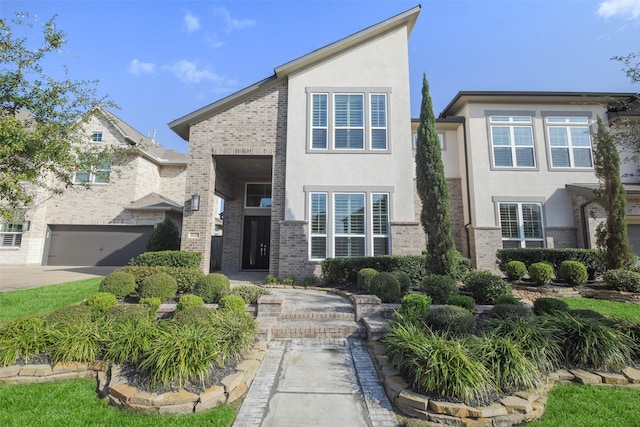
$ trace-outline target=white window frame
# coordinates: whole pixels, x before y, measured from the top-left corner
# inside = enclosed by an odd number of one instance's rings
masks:
[[[545,248],[546,244],[544,228],[544,217],[541,203],[533,202],[519,202],[503,201],[498,203],[498,217],[501,230],[502,241],[504,246],[504,242],[517,242],[520,248],[535,247]],[[531,206],[535,206],[538,208],[540,217],[539,224],[541,235],[540,237],[527,237],[525,234],[525,224],[523,212],[523,205]],[[504,236],[504,232],[502,212],[502,205],[516,205],[517,225],[518,235],[514,237]],[[540,242],[540,246],[527,246],[527,242]]]
[[[310,95],[311,101],[311,121],[310,148],[313,150],[327,150],[329,147],[329,123],[330,119],[329,102],[329,93],[313,93]],[[315,147],[314,144],[316,131],[324,131],[324,147]],[[316,112],[315,108],[316,104],[315,101],[316,97],[320,97],[324,98],[326,109],[322,112]],[[322,118],[324,118],[324,123],[322,123]]]
[[[565,116],[559,115],[550,115],[545,117],[545,122],[547,131],[549,155],[549,160],[551,168],[556,169],[593,169],[594,165],[593,152],[593,144],[591,138],[590,121],[588,115],[580,116]],[[564,129],[567,141],[567,146],[552,145],[551,129]],[[575,150],[588,150],[589,154],[590,166],[576,166],[575,161]],[[553,150],[567,150],[569,165],[554,165],[553,158]],[[572,129],[578,129],[584,131],[589,141],[589,145],[574,145],[574,137],[572,134]]]
[[[329,194],[326,192],[311,192],[309,195],[309,232],[310,236],[309,243],[309,251],[308,255],[310,260],[321,260],[326,259],[329,246],[328,242],[329,236]],[[314,232],[315,215],[320,215],[320,212],[314,211],[314,196],[322,196],[325,209],[324,216],[324,233]],[[324,239],[325,252],[323,257],[313,255],[313,239]],[[318,218],[317,222],[320,223],[322,220]]]
[[[523,115],[509,115],[498,114],[489,116],[490,128],[490,136],[492,163],[493,168],[500,169],[504,168],[509,169],[533,169],[537,168],[537,163],[535,145],[535,140],[533,130],[533,121],[531,116]],[[509,130],[509,145],[496,145],[494,139],[494,130],[499,128],[503,129],[506,128]],[[526,148],[530,149],[533,162],[533,165],[519,165],[517,158],[517,150]],[[496,149],[510,149],[511,165],[498,165],[496,161]],[[520,128],[528,129],[531,140],[531,145],[520,145],[516,144],[516,129]]]
[[[23,227],[23,223],[13,222],[5,222],[4,220],[0,220],[0,247],[5,248],[20,248],[22,241]]]
[[[372,150],[380,150],[384,151],[388,150],[388,122],[389,118],[388,113],[388,98],[387,94],[383,93],[369,93],[369,112],[370,122],[369,120],[370,128],[369,134],[370,136],[370,145]],[[384,107],[383,124],[378,123],[378,125],[374,127],[374,122],[373,99],[374,95],[376,97],[380,96],[384,97]],[[384,131],[384,147],[373,147],[374,137],[374,131]]]
[[[110,163],[105,163],[102,167],[94,169],[96,171],[78,171],[74,172],[73,181],[74,184],[95,185],[107,185],[110,181],[111,167]],[[78,179],[78,174],[88,174],[88,180],[82,180]]]
[[[333,206],[332,213],[333,219],[332,223],[333,239],[333,257],[348,257],[367,256],[367,232],[368,228],[367,201],[366,193],[362,192],[335,192],[332,197],[333,201]],[[363,208],[363,221],[362,228],[363,232],[362,234],[354,233],[337,232],[337,222],[338,218],[336,214],[337,202],[337,196],[347,195],[351,197],[356,196],[362,196]],[[362,239],[364,250],[361,255],[338,256],[336,249],[337,244],[336,243],[338,238]]]
[[[377,193],[373,192],[370,197],[370,203],[371,231],[370,229],[371,240],[372,256],[383,255],[390,255],[390,249],[390,197],[389,193]],[[386,233],[376,233],[376,218],[374,210],[376,196],[384,196],[386,199],[386,212],[381,214],[385,217],[384,226]],[[386,247],[384,253],[376,254],[376,240],[381,238],[386,238]]]

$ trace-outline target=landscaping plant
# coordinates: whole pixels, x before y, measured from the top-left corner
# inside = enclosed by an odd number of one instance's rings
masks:
[[[401,294],[399,281],[390,273],[383,272],[375,275],[371,280],[369,286],[369,292],[374,295],[378,296],[383,303],[389,303],[399,301]]]
[[[269,295],[272,293],[267,289],[265,289],[258,286],[252,285],[233,286],[230,291],[230,295],[235,295],[239,296],[243,298],[246,304],[257,304],[259,297],[263,295]]]
[[[448,297],[447,301],[447,305],[458,306],[466,309],[475,314],[476,305],[474,299],[470,296],[455,294]]]
[[[175,296],[178,288],[177,283],[174,277],[168,274],[162,273],[156,273],[144,278],[140,284],[137,291],[138,295],[142,298],[154,297],[158,298],[162,301],[164,301]]]
[[[464,280],[464,289],[468,292],[470,292],[477,304],[494,304],[496,298],[506,295],[511,295],[511,286],[500,277],[493,274],[487,271],[473,271],[468,273]]]
[[[509,280],[520,280],[525,277],[527,273],[527,269],[525,263],[521,261],[513,260],[507,263],[505,267],[505,274]]]
[[[580,261],[574,261],[568,260],[562,262],[559,268],[558,274],[561,279],[568,283],[572,285],[580,285],[586,283],[588,278],[587,268]]]
[[[378,271],[372,268],[363,268],[358,271],[357,278],[357,288],[364,292],[369,292],[370,285],[371,279],[377,275]]]
[[[441,332],[447,336],[453,337],[466,336],[473,334],[475,331],[477,322],[474,314],[461,307],[448,305],[430,309],[425,318],[426,324],[435,332]]]
[[[553,266],[546,262],[538,262],[530,265],[528,270],[529,276],[536,284],[541,285],[546,285],[550,283],[553,276],[554,270]]]
[[[214,303],[218,303],[220,299],[230,293],[230,281],[226,276],[220,273],[211,273],[199,279],[194,286],[193,293],[203,298],[204,302],[209,304]]]
[[[124,271],[120,271],[116,270],[103,278],[99,287],[100,292],[105,292],[110,293],[116,296],[116,298],[121,299],[134,293],[136,289],[136,285],[135,276]]]
[[[186,308],[194,306],[204,306],[204,300],[200,297],[196,295],[183,295],[179,300],[176,306],[176,311],[180,311]]]
[[[400,313],[404,320],[411,322],[419,321],[423,321],[428,313],[431,302],[431,298],[428,296],[415,293],[411,293],[404,296],[401,301]]]
[[[458,289],[456,285],[456,280],[447,275],[441,275],[431,274],[424,277],[421,283],[420,288],[426,295],[430,296],[434,304],[447,304],[448,299],[452,296],[458,294]]]

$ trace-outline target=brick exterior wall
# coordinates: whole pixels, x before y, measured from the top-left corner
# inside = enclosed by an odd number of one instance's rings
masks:
[[[420,255],[426,248],[425,234],[423,228],[419,222],[391,222],[391,253],[394,255]]]
[[[577,235],[576,231],[576,227],[545,227],[546,247],[549,248],[577,248],[577,241],[576,239]]]
[[[280,277],[291,277],[297,279],[316,274],[316,270],[317,262],[312,262],[308,260],[308,240],[309,224],[305,221],[281,221],[280,226],[280,258],[279,263]]]
[[[469,237],[471,245],[471,259],[473,268],[481,270],[488,270],[500,275],[496,262],[496,254],[497,250],[502,248],[501,228],[497,227],[469,227]]]
[[[190,128],[187,180],[185,194],[201,194],[201,210],[184,216],[182,249],[203,253],[201,267],[205,273],[209,271],[211,231],[213,227],[214,208],[213,195],[218,187],[216,179],[216,163],[225,159],[212,160],[212,156],[252,156],[271,157],[273,164],[272,185],[272,220],[270,258],[270,273],[278,273],[280,231],[279,223],[284,217],[284,152],[286,144],[287,82],[282,82],[240,100]],[[240,270],[241,264],[244,182],[240,180],[231,184],[228,176],[222,184],[227,188],[234,188],[234,194],[226,196],[223,241],[222,269]]]

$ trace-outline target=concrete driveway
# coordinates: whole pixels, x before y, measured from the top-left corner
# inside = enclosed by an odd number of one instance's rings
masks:
[[[0,266],[0,292],[31,288],[97,277],[104,276],[123,266],[107,266],[101,267],[89,266],[85,267],[81,266],[38,266],[16,267],[8,267]]]

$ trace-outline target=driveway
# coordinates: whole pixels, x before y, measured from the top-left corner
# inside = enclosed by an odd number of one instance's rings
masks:
[[[0,292],[31,288],[97,277],[104,276],[121,267],[122,266],[100,266],[102,267],[89,266],[85,267],[81,266],[42,266],[10,267],[0,266]]]

